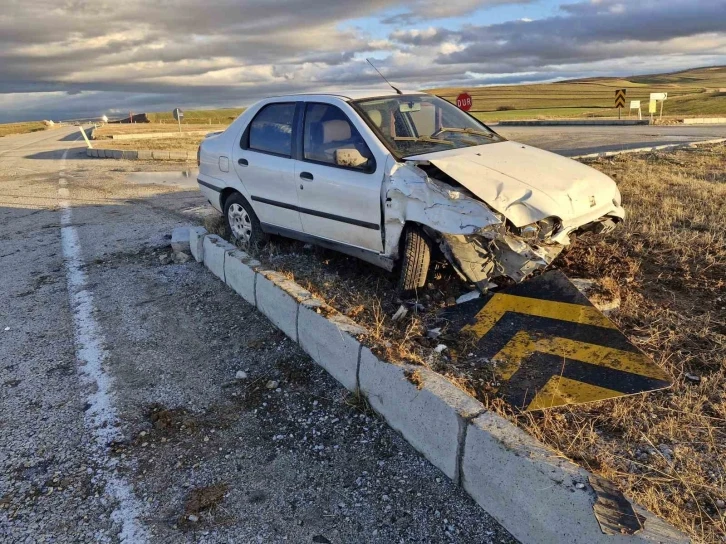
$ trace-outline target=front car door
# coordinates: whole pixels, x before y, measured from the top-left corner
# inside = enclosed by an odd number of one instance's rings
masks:
[[[302,140],[299,144],[300,159],[295,163],[295,176],[298,183],[298,203],[303,230],[306,234],[381,253],[383,248],[381,227],[381,190],[385,160],[376,160],[369,145],[346,113],[337,105],[321,102],[305,102],[302,124]]]
[[[298,198],[293,151],[297,102],[273,102],[262,106],[242,133],[239,143],[234,145],[233,162],[236,173],[247,191],[252,206],[262,225],[273,225],[297,231],[303,231],[298,208]]]

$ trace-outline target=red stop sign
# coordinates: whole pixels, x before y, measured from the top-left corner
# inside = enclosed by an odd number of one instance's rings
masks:
[[[467,93],[462,93],[457,96],[456,103],[457,107],[464,111],[468,112],[472,106],[472,97]]]

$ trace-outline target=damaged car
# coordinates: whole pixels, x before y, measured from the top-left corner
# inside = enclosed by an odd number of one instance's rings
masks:
[[[607,233],[625,218],[619,190],[611,178],[579,162],[507,139],[447,101],[429,94],[382,91],[365,93],[305,94],[267,98],[250,107],[223,132],[208,136],[198,148],[199,188],[213,207],[224,214],[230,234],[245,246],[263,243],[272,233],[334,249],[388,269],[400,268],[400,289],[408,294],[425,285],[432,253],[440,249],[461,276],[485,291],[493,278],[506,277],[517,283],[549,265],[580,233]]]

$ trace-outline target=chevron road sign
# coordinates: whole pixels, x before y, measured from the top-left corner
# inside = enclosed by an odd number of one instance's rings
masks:
[[[463,338],[474,343],[474,347],[466,348],[466,362],[471,361],[482,370],[492,370],[496,378],[496,393],[513,406],[527,411],[544,409],[567,404],[579,404],[667,388],[671,385],[670,377],[635,346],[559,271],[553,270],[526,282],[447,309],[440,316],[448,325],[450,331],[458,331]],[[464,353],[452,353],[458,362],[465,359]]]
[[[617,89],[615,92],[615,107],[618,108],[624,108],[625,104],[625,97],[627,90],[628,89]]]

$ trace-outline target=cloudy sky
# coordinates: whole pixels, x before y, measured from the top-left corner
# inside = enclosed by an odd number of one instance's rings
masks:
[[[392,81],[406,89],[544,81],[586,76],[654,73],[726,63],[726,0],[407,0],[0,0],[0,122],[29,119],[64,118],[197,107],[243,106],[269,94],[326,89],[379,87],[379,78],[364,60],[370,57]]]

